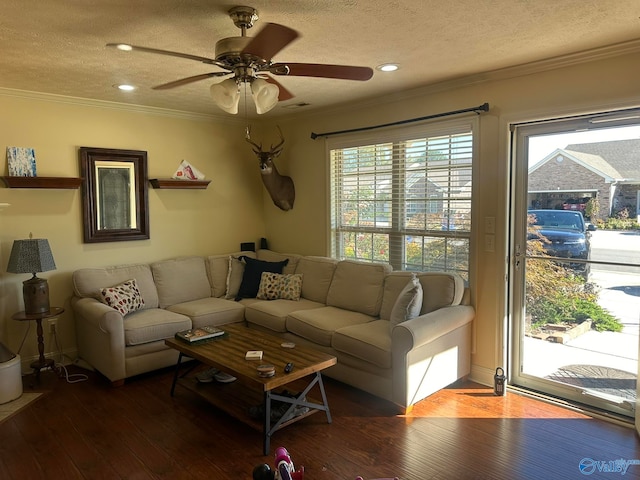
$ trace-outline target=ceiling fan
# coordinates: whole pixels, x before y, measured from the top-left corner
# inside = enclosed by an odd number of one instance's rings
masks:
[[[233,76],[223,81],[212,85],[210,91],[216,105],[228,113],[237,114],[240,95],[240,88],[243,83],[250,84],[258,115],[273,109],[278,101],[290,100],[295,96],[271,76],[301,76],[366,81],[372,77],[374,71],[368,67],[309,63],[274,63],[271,58],[299,36],[298,32],[288,27],[273,23],[268,23],[253,37],[247,37],[246,32],[258,18],[258,11],[251,7],[239,6],[230,9],[229,14],[234,23],[241,31],[241,36],[224,38],[217,42],[215,48],[215,59],[177,52],[121,43],[108,43],[106,47],[111,47],[126,51],[138,51],[184,58],[219,67],[223,70],[196,75],[155,86],[153,89],[160,90],[173,88],[214,77]]]

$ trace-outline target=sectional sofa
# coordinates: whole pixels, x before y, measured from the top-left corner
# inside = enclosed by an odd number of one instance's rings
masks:
[[[201,326],[243,322],[249,327],[269,332],[297,344],[310,346],[336,356],[337,364],[325,371],[326,375],[393,402],[405,410],[420,400],[470,373],[471,327],[474,315],[462,277],[448,273],[429,273],[393,272],[389,265],[258,250],[221,255],[181,257],[152,263],[81,269],[74,272],[72,306],[74,312],[79,356],[116,385],[133,376],[175,364],[178,352],[165,346],[164,339],[173,337],[176,331]]]

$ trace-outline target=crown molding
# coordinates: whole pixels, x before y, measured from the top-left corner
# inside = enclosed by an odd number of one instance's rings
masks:
[[[205,114],[140,105],[91,99],[46,93],[6,88],[0,87],[0,96],[42,101],[72,105],[116,110],[183,119],[209,122],[213,121],[229,123],[237,123],[241,125],[245,123],[244,119],[228,116],[209,114]]]
[[[410,100],[432,94],[473,86],[480,84],[525,76],[615,57],[640,52],[640,38],[630,41],[560,56],[513,66],[449,79],[439,82],[385,96],[342,105],[328,109],[315,111],[314,114],[331,113],[340,113],[358,108],[365,108],[392,104],[399,101]]]

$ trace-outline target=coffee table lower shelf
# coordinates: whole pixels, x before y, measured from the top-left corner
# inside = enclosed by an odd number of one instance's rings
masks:
[[[180,377],[178,371],[180,363],[179,360],[176,370],[171,390],[171,396],[175,394],[175,386],[178,385],[196,394],[214,406],[250,427],[263,432],[263,445],[264,455],[268,455],[270,448],[270,438],[275,432],[315,413],[322,411],[326,413],[328,424],[332,421],[322,379],[321,373],[317,372],[311,375],[311,379],[303,391],[298,393],[298,397],[284,396],[283,392],[269,391],[262,392],[250,388],[238,381],[226,384],[217,382],[207,383],[198,382],[195,376],[189,374],[193,367]],[[273,400],[289,404],[289,408],[280,419],[272,423],[270,412]],[[249,408],[263,405],[264,419],[261,421],[250,416]],[[306,396],[307,394],[317,383],[322,397],[322,402]],[[307,407],[306,411],[289,418],[290,412],[299,407]]]

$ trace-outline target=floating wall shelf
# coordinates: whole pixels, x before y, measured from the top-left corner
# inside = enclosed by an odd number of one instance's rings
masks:
[[[211,180],[190,180],[168,179],[148,179],[154,189],[206,189]]]
[[[52,189],[75,189],[79,188],[83,180],[82,178],[66,177],[31,177],[9,176],[2,176],[1,178],[8,188],[29,188]]]

